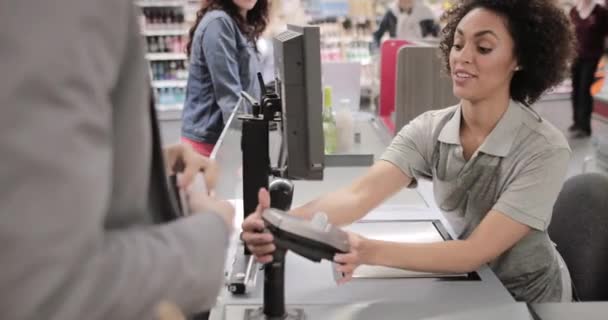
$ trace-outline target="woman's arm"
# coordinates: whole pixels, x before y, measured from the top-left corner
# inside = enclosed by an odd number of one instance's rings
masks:
[[[546,230],[555,201],[563,183],[564,176],[568,166],[570,153],[569,148],[557,147],[531,156],[524,168],[507,187],[493,207],[467,239],[436,243],[420,244],[386,242],[366,239],[356,235],[351,236],[351,253],[336,256],[335,261],[344,264],[337,269],[347,274],[343,281],[348,281],[354,269],[360,264],[379,265],[426,272],[444,272],[455,273],[470,272],[495,259],[530,233],[532,229]]]
[[[311,218],[314,213],[319,212],[323,212],[327,214],[332,224],[341,225],[349,224],[360,219],[385,200],[403,188],[411,183],[412,179],[405,174],[401,169],[387,161],[378,161],[368,170],[366,174],[354,181],[351,185],[325,195],[310,202],[305,205],[292,210],[292,214],[307,218]]]
[[[429,160],[430,156],[433,113],[427,112],[417,118],[407,125],[396,135],[391,144],[383,155],[382,160],[375,163],[363,176],[356,180],[349,186],[327,194],[301,207],[292,210],[291,214],[306,218],[310,218],[314,213],[323,212],[327,214],[330,222],[337,225],[349,224],[361,218],[375,207],[402,188],[416,182],[413,178],[418,175],[423,176],[430,176]],[[259,205],[255,211],[246,218],[242,226],[243,231],[242,238],[250,250],[261,263],[269,263],[272,259],[271,253],[275,250],[272,235],[260,232],[265,226],[261,217],[264,208],[268,207],[270,201],[268,194],[264,189],[259,192]]]
[[[361,218],[378,205],[404,187],[408,186],[415,181],[413,177],[418,173],[422,176],[430,176],[431,172],[429,162],[432,146],[432,134],[433,112],[427,112],[414,120],[403,128],[395,137],[390,145],[382,156],[382,160],[377,162],[368,170],[366,174],[356,180],[349,186],[323,196],[299,208],[293,210],[293,214],[304,217],[310,217],[317,212],[325,212],[333,224],[341,225],[351,223]]]
[[[387,161],[378,161],[371,167],[367,173],[349,186],[327,194],[301,207],[294,209],[289,213],[306,218],[311,218],[316,212],[323,212],[327,214],[330,222],[337,225],[349,224],[359,219],[384,200],[399,190],[404,186],[409,185],[412,180],[399,168]],[[268,263],[272,261],[272,253],[275,249],[272,234],[259,232],[265,228],[265,224],[261,218],[263,210],[269,206],[270,202],[269,193],[265,190],[259,190],[259,204],[255,211],[246,218],[242,226],[243,231],[241,237],[249,249],[261,263]]]
[[[455,273],[465,273],[470,272],[495,259],[518,242],[530,232],[531,228],[497,211],[490,211],[468,239],[424,244],[412,244],[388,242],[366,239],[362,240],[359,252],[361,264],[380,265],[416,271]]]

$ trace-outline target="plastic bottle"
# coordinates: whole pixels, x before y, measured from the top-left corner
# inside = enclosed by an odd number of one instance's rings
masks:
[[[324,88],[323,111],[323,128],[325,143],[325,154],[333,154],[336,150],[337,139],[336,124],[332,108],[332,91],[331,87],[327,86]]]
[[[177,79],[177,71],[178,73],[177,61],[171,61],[169,65],[169,77],[167,77],[171,80],[173,80]]]
[[[153,37],[149,38],[149,52],[154,53],[158,52],[159,49],[157,41],[157,37]]]
[[[336,147],[336,151],[340,153],[347,153],[352,151],[354,140],[354,121],[349,99],[341,99],[339,105],[336,109],[335,113],[336,133],[337,140]]]

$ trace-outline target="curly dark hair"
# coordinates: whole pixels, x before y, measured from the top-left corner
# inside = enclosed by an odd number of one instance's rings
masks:
[[[245,20],[238,12],[238,7],[234,4],[233,0],[207,0],[202,2],[201,8],[197,11],[195,22],[189,31],[189,40],[186,47],[186,52],[189,57],[190,55],[195,32],[199,24],[206,13],[215,10],[223,10],[234,20],[242,33],[246,36],[248,40],[254,43],[264,31],[268,23],[268,15],[269,11],[268,0],[258,0],[253,8],[248,12]]]
[[[448,22],[442,31],[440,48],[445,68],[450,74],[449,57],[454,41],[455,32],[458,24],[472,9],[481,8],[489,10],[504,18],[506,26],[514,42],[514,54],[521,68],[513,77],[510,88],[510,94],[512,99],[528,106],[536,102],[546,90],[560,83],[568,73],[568,66],[574,55],[575,39],[571,22],[562,10],[551,0],[463,0],[442,15],[442,20]]]

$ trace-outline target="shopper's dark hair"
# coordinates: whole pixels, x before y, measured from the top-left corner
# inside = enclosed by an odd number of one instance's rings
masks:
[[[450,51],[453,45],[456,28],[460,21],[473,9],[482,8],[489,10],[503,17],[507,28],[514,41],[514,53],[521,69],[515,73],[511,82],[510,93],[512,99],[528,106],[536,102],[546,90],[560,83],[567,74],[569,64],[574,54],[575,39],[570,21],[563,11],[551,0],[463,0],[443,15],[442,20],[448,22],[442,31],[440,47],[446,70],[450,73],[449,59]]]
[[[186,47],[186,52],[190,57],[195,32],[199,24],[206,13],[215,10],[223,10],[235,21],[240,30],[250,41],[255,42],[266,28],[268,21],[268,0],[258,0],[255,5],[247,14],[247,18],[245,19],[238,13],[238,7],[234,4],[233,0],[208,0],[203,2],[203,4],[196,14],[196,19],[194,24],[189,31],[189,40]]]

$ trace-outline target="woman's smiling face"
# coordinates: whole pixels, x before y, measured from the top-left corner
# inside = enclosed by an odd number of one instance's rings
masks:
[[[509,91],[511,80],[517,66],[517,62],[514,53],[514,42],[506,26],[507,21],[501,16],[489,10],[482,8],[476,8],[467,13],[458,24],[454,37],[454,42],[450,52],[449,60],[452,80],[453,80],[453,94],[459,98],[474,102],[485,99],[495,94]]]

